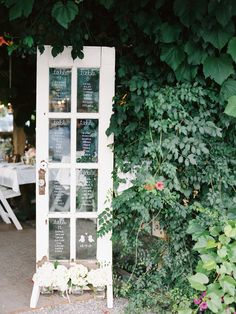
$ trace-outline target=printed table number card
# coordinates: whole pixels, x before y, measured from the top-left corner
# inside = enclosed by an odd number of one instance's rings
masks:
[[[70,258],[70,219],[68,218],[50,218],[49,221],[49,259],[52,260],[69,260]]]
[[[77,133],[76,154],[76,162],[97,162],[98,160],[98,119],[77,119]]]
[[[58,169],[49,169],[49,211],[52,212],[66,212],[70,211],[70,169],[62,168]]]
[[[70,144],[71,128],[71,124],[70,119],[49,119],[49,161],[56,162],[67,162],[70,157]]]
[[[70,112],[71,108],[71,69],[63,68],[50,68],[49,71],[49,111],[52,112]]]
[[[83,212],[93,212],[97,211],[97,191],[98,177],[98,173],[97,169],[77,169],[76,172],[76,211]]]
[[[77,111],[80,112],[98,112],[99,102],[99,69],[93,68],[79,68],[77,72],[78,77],[77,86]]]
[[[96,234],[97,230],[97,221],[96,219],[92,219],[78,218],[80,219],[76,219],[76,259],[83,260],[92,260],[96,259],[97,243],[97,238]]]

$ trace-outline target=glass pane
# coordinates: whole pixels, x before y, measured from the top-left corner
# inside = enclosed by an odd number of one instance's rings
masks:
[[[49,211],[52,212],[66,212],[70,211],[70,170],[68,169],[49,169]]]
[[[70,219],[68,218],[50,218],[49,221],[49,259],[52,260],[69,260],[70,258]]]
[[[78,119],[77,122],[77,131],[76,158],[77,156],[76,161],[79,162],[97,162],[98,160],[98,120],[96,119]]]
[[[71,130],[70,123],[70,119],[49,119],[49,161],[54,162],[69,162],[70,160],[70,136]]]
[[[71,108],[71,69],[61,68],[50,68],[49,71],[49,111],[52,112],[70,112]]]
[[[96,219],[77,219],[76,222],[76,259],[86,259],[84,260],[96,259],[97,241],[96,234],[97,226]]]
[[[80,112],[98,112],[99,102],[99,69],[93,68],[79,68],[77,74],[78,72],[77,93],[77,111]]]
[[[78,169],[76,172],[76,211],[83,212],[93,212],[97,211],[97,182],[98,178],[97,169]]]

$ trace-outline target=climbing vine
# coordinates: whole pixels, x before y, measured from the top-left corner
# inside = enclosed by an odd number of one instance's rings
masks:
[[[128,0],[124,1],[106,0],[63,1],[29,0],[20,1],[12,0],[0,0],[0,22],[2,33],[2,45],[8,49],[8,54],[23,57],[27,54],[35,54],[37,45],[41,53],[45,44],[52,45],[52,55],[55,56],[63,50],[65,46],[72,46],[71,54],[73,58],[83,58],[83,45],[115,46],[117,59],[116,95],[114,101],[114,112],[108,134],[114,133],[115,137],[114,153],[115,157],[113,211],[113,222],[111,218],[111,209],[107,208],[100,220],[102,226],[100,233],[108,232],[113,226],[113,235],[117,293],[129,297],[134,301],[129,304],[130,312],[152,307],[159,313],[176,312],[178,303],[191,296],[192,291],[188,286],[187,276],[193,273],[197,260],[196,252],[192,251],[193,243],[187,231],[190,221],[205,211],[209,212],[234,211],[236,178],[235,161],[235,146],[236,86],[235,66],[236,58],[236,2],[232,0],[170,0]],[[120,173],[127,174],[128,178],[133,178],[129,189],[119,193],[119,185],[127,179],[121,178]],[[164,237],[154,237],[152,233],[153,225],[157,220],[164,233]],[[157,182],[163,183],[163,189],[159,190],[155,188]]]

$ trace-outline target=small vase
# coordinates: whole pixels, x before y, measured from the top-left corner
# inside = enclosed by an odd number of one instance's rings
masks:
[[[75,295],[83,295],[83,287],[79,286],[73,286],[71,289],[71,293]]]
[[[40,287],[40,292],[42,295],[49,296],[53,294],[53,289],[50,287]]]
[[[97,286],[99,287],[95,287],[94,290],[94,298],[97,299],[104,299],[105,297],[105,286]]]

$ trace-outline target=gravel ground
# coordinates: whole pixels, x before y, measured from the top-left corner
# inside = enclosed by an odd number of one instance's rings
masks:
[[[87,301],[74,302],[74,303],[59,305],[57,306],[38,309],[25,312],[21,312],[21,314],[30,314],[30,313],[34,314],[38,313],[39,314],[120,314],[124,313],[124,308],[127,304],[127,300],[119,298],[114,300],[114,305],[113,309],[107,309],[106,304],[106,300],[96,300],[92,299]]]

